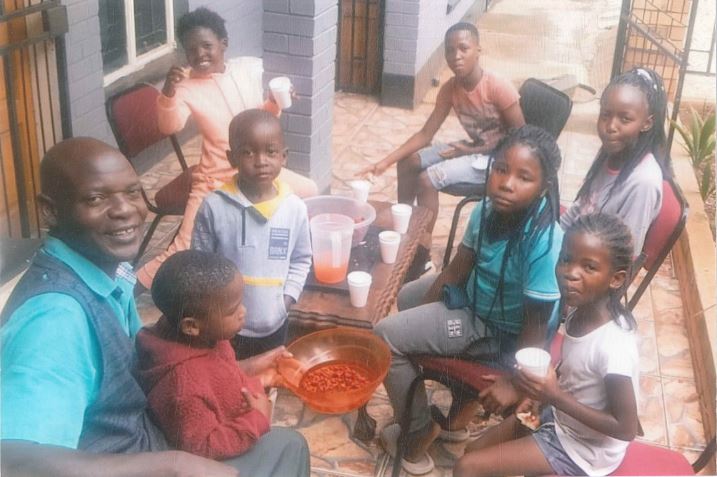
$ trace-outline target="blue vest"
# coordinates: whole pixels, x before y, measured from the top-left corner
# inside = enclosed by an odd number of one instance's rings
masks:
[[[29,299],[42,293],[61,293],[71,296],[82,306],[89,321],[90,328],[98,340],[101,355],[100,384],[97,398],[86,408],[78,449],[96,453],[129,453],[164,450],[168,447],[163,435],[150,420],[145,395],[131,372],[135,358],[133,343],[122,328],[113,310],[90,290],[71,269],[59,260],[44,253],[38,253],[27,271],[14,289],[0,317],[3,324],[9,319],[13,312]]]

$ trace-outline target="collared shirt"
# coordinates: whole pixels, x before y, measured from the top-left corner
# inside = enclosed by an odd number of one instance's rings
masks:
[[[102,369],[100,347],[83,308],[74,298],[62,293],[44,293],[29,299],[14,312],[0,331],[1,357],[1,405],[0,438],[26,440],[45,444],[77,448],[83,424],[85,410],[95,398],[99,390]],[[125,273],[118,273],[115,278],[110,277],[98,267],[57,238],[49,237],[39,253],[45,253],[67,264],[92,291],[105,300],[114,312],[120,324],[129,337],[134,337],[141,326],[133,295],[134,281]]]

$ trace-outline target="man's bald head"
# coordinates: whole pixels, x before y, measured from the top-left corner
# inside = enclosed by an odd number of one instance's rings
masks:
[[[139,178],[129,162],[117,149],[95,139],[81,137],[66,140],[52,147],[42,160],[40,169],[42,193],[38,197],[41,213],[53,236],[59,239],[112,276],[119,262],[131,260],[136,256],[141,241],[143,225],[147,209],[142,197]]]
[[[65,140],[53,146],[47,151],[40,164],[41,193],[56,201],[64,201],[68,199],[74,190],[79,171],[95,168],[98,162],[105,161],[124,161],[128,167],[132,167],[122,153],[115,148],[97,139],[86,137],[78,137]]]

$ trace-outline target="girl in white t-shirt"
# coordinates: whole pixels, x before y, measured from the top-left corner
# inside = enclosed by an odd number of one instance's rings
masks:
[[[563,304],[569,307],[561,362],[556,370],[550,369],[545,379],[518,370],[516,381],[527,397],[516,409],[516,415],[535,411],[541,402],[540,426],[531,434],[513,414],[466,448],[466,453],[456,464],[453,476],[514,475],[607,475],[619,466],[629,443],[637,433],[638,352],[635,336],[635,321],[631,314],[620,302],[632,262],[632,242],[629,230],[620,219],[612,215],[597,213],[579,217],[566,232],[556,272]]]

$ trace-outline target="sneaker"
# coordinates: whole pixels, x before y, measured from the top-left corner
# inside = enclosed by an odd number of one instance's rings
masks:
[[[400,425],[395,423],[385,427],[380,434],[380,441],[385,451],[395,459],[397,447],[397,442],[400,435]],[[429,453],[425,453],[418,462],[412,462],[405,459],[401,459],[401,466],[407,473],[415,475],[421,475],[426,474],[434,470],[435,464]]]

